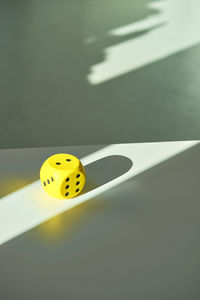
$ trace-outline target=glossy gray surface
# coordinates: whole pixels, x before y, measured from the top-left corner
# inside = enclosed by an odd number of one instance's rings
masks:
[[[0,247],[0,278],[1,298],[6,300],[25,299],[74,300],[91,299],[160,300],[198,300],[200,295],[199,281],[200,259],[200,241],[199,234],[200,220],[199,216],[200,206],[200,188],[199,184],[200,170],[200,146],[197,146],[143,173],[83,204],[53,219],[7,243]],[[98,175],[95,180],[103,180]],[[78,155],[82,156],[80,147]],[[107,173],[106,167],[103,172]],[[49,149],[49,153],[53,150]]]
[[[80,0],[76,1],[48,0],[10,1],[0,0],[0,7],[0,144],[0,148],[95,144],[104,144],[143,141],[159,141],[193,139],[199,139],[200,117],[200,103],[199,98],[200,88],[200,78],[199,74],[200,64],[199,54],[200,46],[198,45],[120,77],[95,86],[90,85],[86,79],[92,66],[104,60],[104,48],[145,34],[146,30],[122,37],[110,37],[108,31],[154,15],[159,12],[148,7],[152,0],[126,0],[120,1],[112,0],[102,1]],[[91,43],[86,43],[87,38],[95,37],[95,41]],[[182,13],[180,4],[180,14]]]

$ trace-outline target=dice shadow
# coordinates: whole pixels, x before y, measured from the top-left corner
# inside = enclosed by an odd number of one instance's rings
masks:
[[[119,155],[110,155],[112,156],[107,156],[98,160],[97,160],[92,163],[85,166],[84,166],[86,174],[86,184],[81,194],[84,194],[101,186],[111,181],[128,172],[131,168],[133,164],[132,160],[129,158],[125,156]]]

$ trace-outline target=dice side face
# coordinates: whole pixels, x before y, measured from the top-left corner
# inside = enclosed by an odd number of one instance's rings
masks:
[[[85,171],[80,161],[75,157],[71,155],[61,153],[63,154],[57,154],[52,156],[45,161],[40,170],[40,179],[43,187],[46,193],[52,197],[59,199],[69,199],[74,197],[78,195],[82,190],[85,184]]]
[[[63,196],[61,192],[61,187],[63,180],[66,175],[67,172],[63,172],[62,170],[58,170],[50,165],[48,161],[46,161],[42,166],[40,172],[40,179],[43,187],[45,191],[49,196],[59,199],[63,199]]]
[[[80,168],[75,170],[71,173],[66,175],[66,177],[62,184],[61,191],[63,198],[68,198],[68,199],[76,197],[82,190],[85,184],[85,172],[82,172],[82,170]]]

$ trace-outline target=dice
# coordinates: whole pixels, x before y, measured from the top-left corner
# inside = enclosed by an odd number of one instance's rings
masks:
[[[43,164],[40,170],[40,178],[43,188],[47,194],[54,198],[61,199],[72,198],[77,196],[82,190],[85,184],[86,176],[84,168],[82,164],[79,159],[74,156],[69,154],[62,153],[60,154],[56,154],[48,158]]]

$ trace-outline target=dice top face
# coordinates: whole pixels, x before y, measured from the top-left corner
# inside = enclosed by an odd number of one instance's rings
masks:
[[[79,159],[72,155],[62,153],[60,154],[56,154],[48,158],[43,164],[40,170],[40,178],[42,186],[46,193],[55,198],[61,199],[72,198],[77,196],[82,190],[85,184],[85,172],[83,167]]]
[[[75,169],[79,167],[80,161],[75,156],[68,154],[60,153],[62,154],[56,154],[47,159],[47,161],[50,165],[52,167],[62,171],[67,171],[71,169]]]

